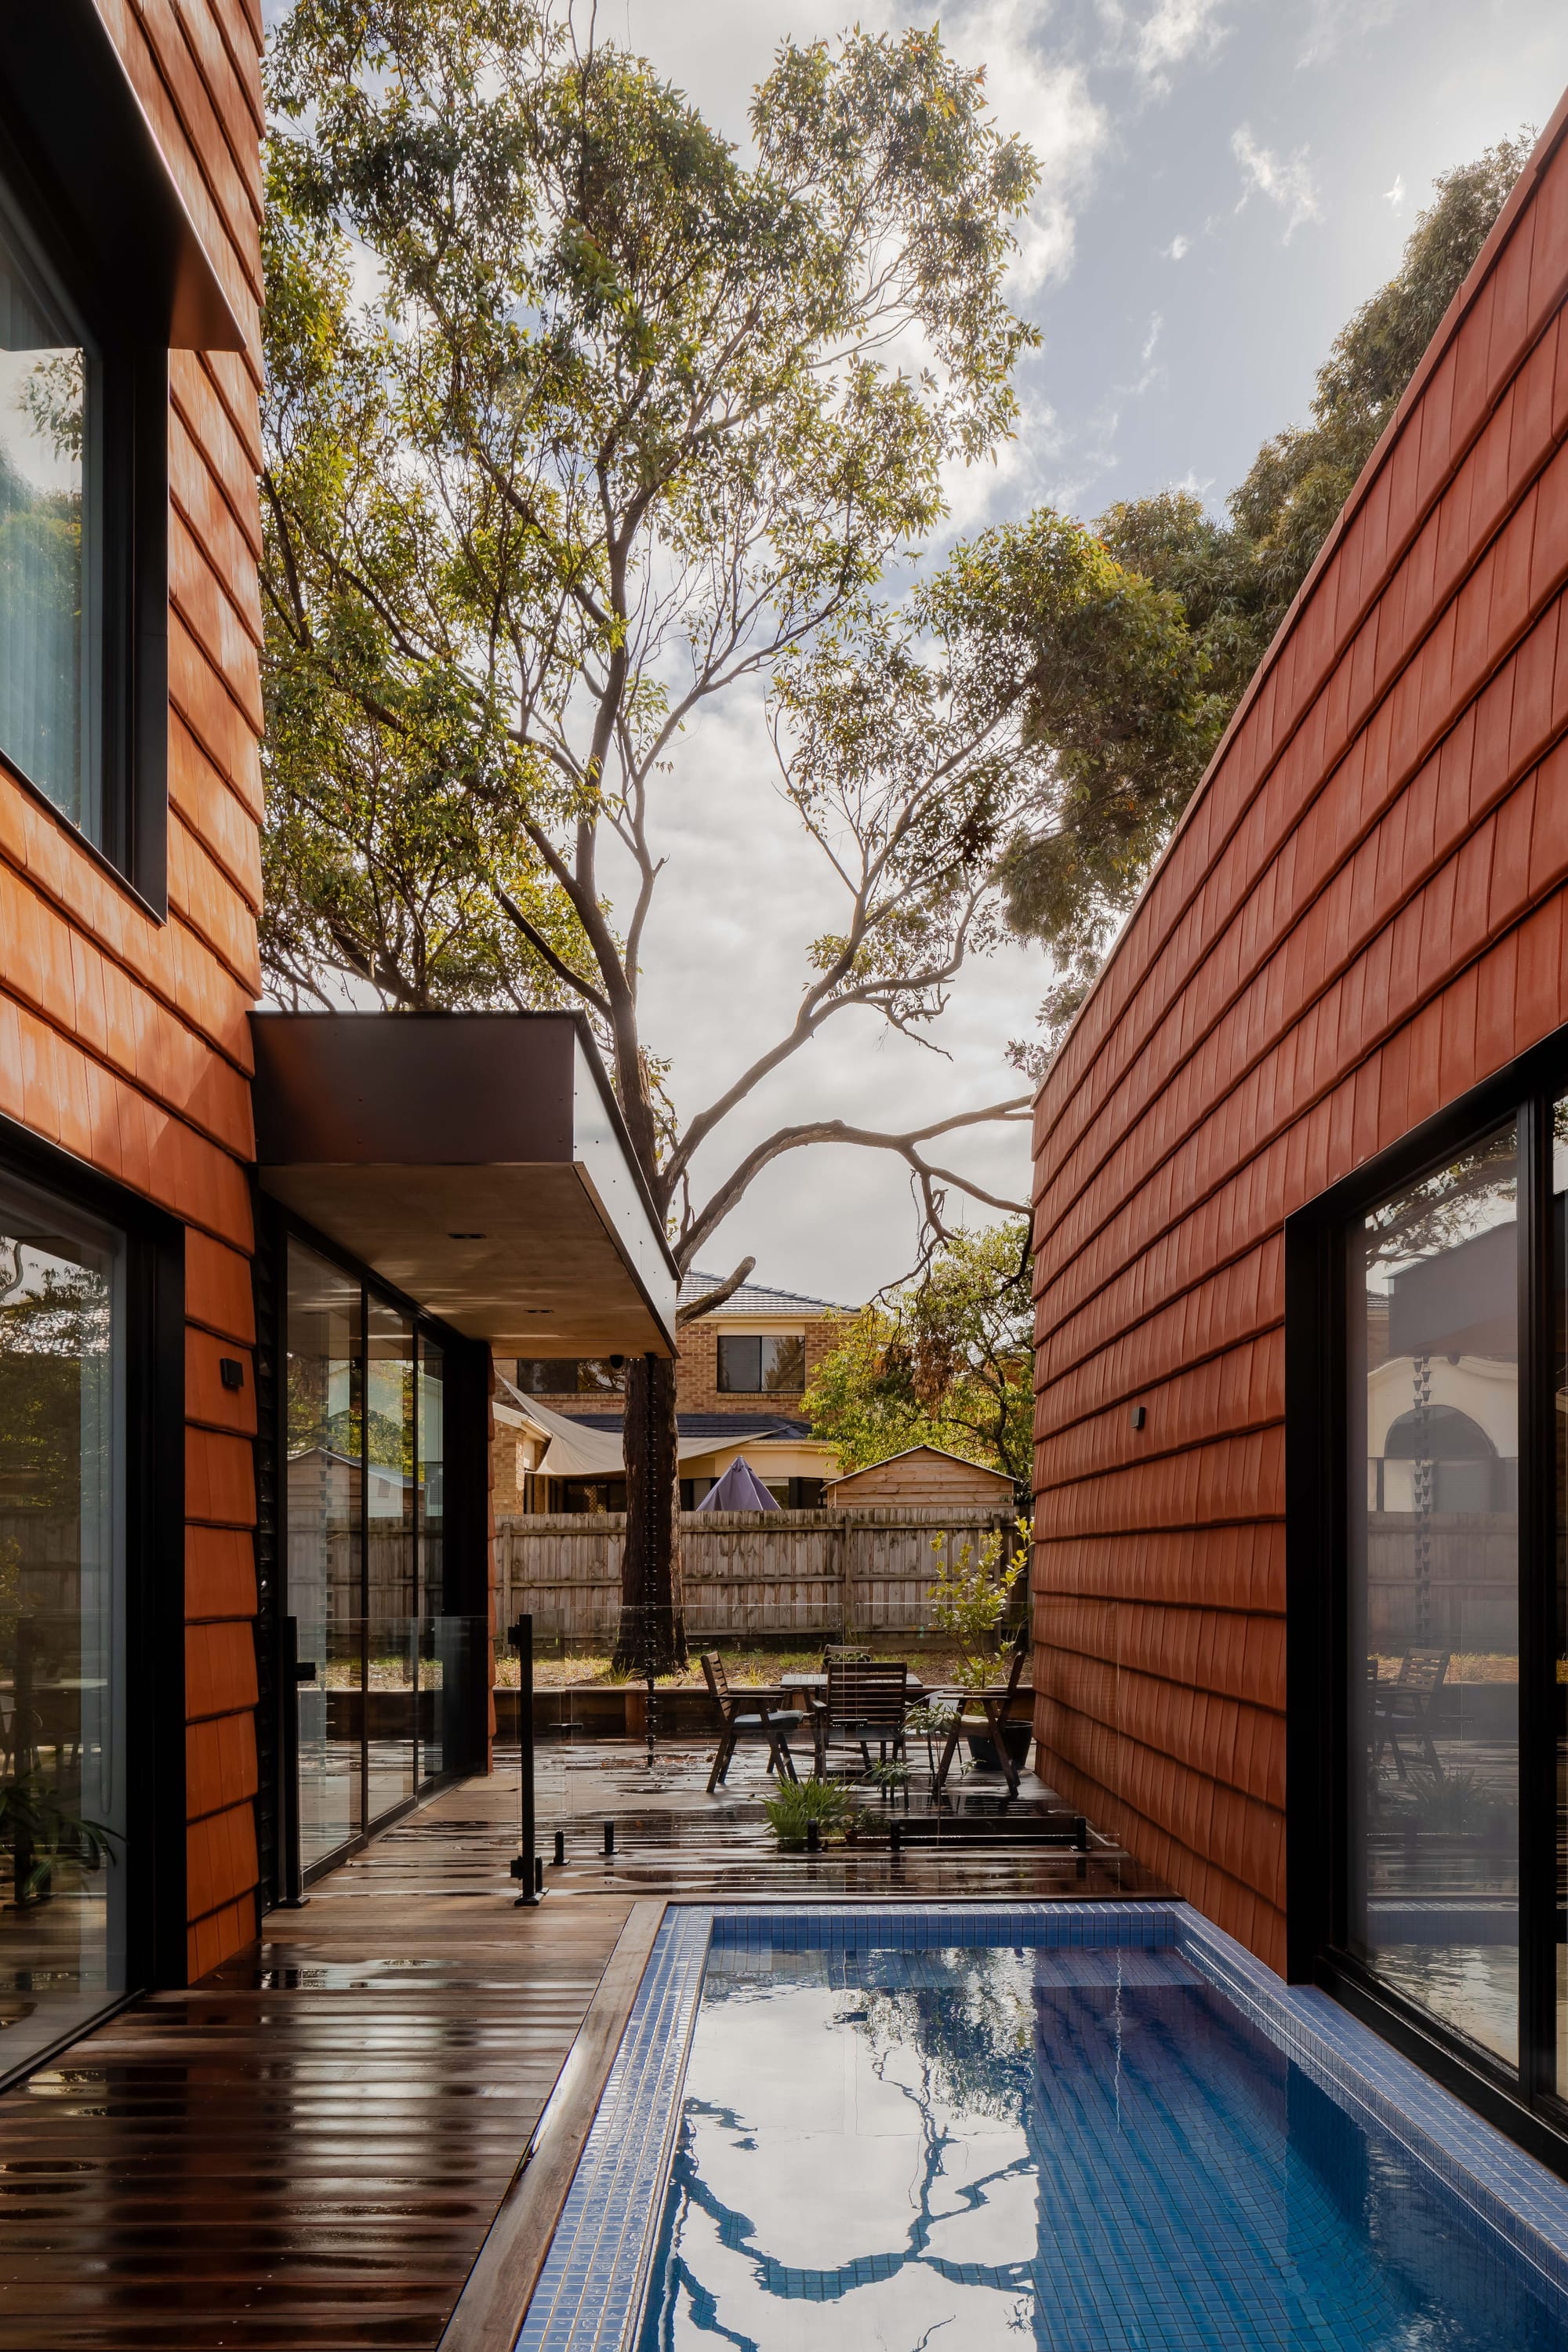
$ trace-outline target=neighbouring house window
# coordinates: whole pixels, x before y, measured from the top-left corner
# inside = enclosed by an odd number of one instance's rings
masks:
[[[128,1850],[124,1734],[123,1349],[121,1237],[43,1194],[0,1179],[0,2075],[81,2025],[126,1988],[127,1888],[138,1857]]]
[[[85,328],[8,195],[0,190],[0,752],[98,846],[106,847],[102,713],[103,622],[102,368]]]
[[[1519,1151],[1512,1120],[1445,1167],[1387,1198],[1362,1219],[1351,1253],[1349,1424],[1352,1465],[1349,1539],[1351,1809],[1348,1927],[1351,1951],[1394,1990],[1504,2063],[1517,2065],[1520,2047],[1520,1344]]]
[[[522,1393],[537,1395],[621,1394],[625,1387],[625,1365],[612,1363],[608,1359],[585,1360],[520,1360],[517,1364],[515,1384]]]
[[[805,1386],[805,1337],[803,1333],[756,1335],[721,1333],[718,1339],[718,1387],[721,1391],[745,1393],[801,1393]]]

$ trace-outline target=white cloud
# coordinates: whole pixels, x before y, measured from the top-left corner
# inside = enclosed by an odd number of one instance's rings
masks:
[[[1405,0],[1311,0],[1298,62],[1304,67],[1324,63],[1334,56],[1344,44],[1352,44],[1370,32],[1383,28],[1398,14]]]
[[[1163,324],[1163,315],[1156,311],[1152,317],[1149,330],[1141,352],[1142,361],[1146,364],[1151,361],[1160,338]]]
[[[1166,257],[1176,262],[1180,262],[1190,249],[1191,239],[1184,234],[1177,234],[1169,247],[1163,249]]]
[[[1304,146],[1285,159],[1256,142],[1247,125],[1244,123],[1232,135],[1231,149],[1243,173],[1243,194],[1236,209],[1239,212],[1254,193],[1261,194],[1286,215],[1286,242],[1304,221],[1321,219],[1322,211],[1310,168],[1308,149]]]
[[[1197,54],[1210,54],[1225,37],[1228,27],[1219,21],[1223,0],[1158,0],[1154,8],[1137,28],[1132,58],[1140,74],[1158,89],[1169,89],[1172,70]]]
[[[1031,295],[1071,269],[1076,212],[1108,134],[1106,115],[1090,95],[1086,72],[1080,65],[1047,56],[1038,39],[1043,13],[1037,0],[970,0],[942,16],[942,33],[956,56],[967,65],[985,68],[985,94],[1000,126],[1028,142],[1040,166],[1040,184],[1026,217],[1016,226],[1018,250],[1009,278],[1014,297]]]
[[[1397,173],[1391,187],[1383,193],[1383,200],[1388,203],[1394,213],[1398,213],[1403,207],[1406,193],[1402,175]]]

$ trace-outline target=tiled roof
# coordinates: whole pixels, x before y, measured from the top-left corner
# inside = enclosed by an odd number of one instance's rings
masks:
[[[747,1282],[705,1320],[750,1315],[783,1315],[808,1311],[814,1314],[854,1312],[843,1304]],[[726,1274],[693,1269],[681,1283],[678,1303],[684,1307],[720,1286],[727,1277]]]
[[[772,1439],[803,1439],[811,1436],[811,1424],[804,1419],[753,1412],[731,1413],[714,1412],[679,1412],[677,1432],[681,1438],[712,1438],[720,1442],[740,1433],[751,1437]],[[575,1413],[563,1416],[584,1427],[608,1434],[619,1434],[623,1428],[623,1414],[586,1414]]]

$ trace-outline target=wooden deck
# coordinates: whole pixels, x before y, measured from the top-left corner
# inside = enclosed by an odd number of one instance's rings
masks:
[[[565,1827],[569,1861],[538,1909],[517,1909],[506,1868],[515,1848],[516,1760],[441,1795],[317,1886],[301,1911],[268,1915],[262,1939],[190,1990],[140,2000],[0,2101],[0,2352],[195,2352],[277,2347],[277,2352],[434,2352],[631,1909],[639,1895],[1082,1895],[1165,1891],[1111,1849],[1088,1859],[1030,1852],[787,1860],[778,1855],[762,1816],[759,1762],[738,1758],[730,1797],[705,1798],[706,1749],[676,1750],[648,1773],[637,1749],[621,1746],[542,1751],[538,1776],[545,1855],[554,1826]],[[616,1857],[603,1856],[605,1819],[616,1820]]]

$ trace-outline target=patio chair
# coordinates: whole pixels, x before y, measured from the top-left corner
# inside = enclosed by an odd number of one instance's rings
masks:
[[[776,1690],[731,1691],[721,1659],[715,1654],[701,1654],[700,1663],[707,1686],[720,1715],[719,1744],[707,1786],[708,1794],[725,1778],[736,1747],[741,1741],[766,1741],[770,1749],[768,1770],[795,1781],[799,1778],[786,1740],[789,1733],[799,1729],[805,1718],[801,1711],[786,1709],[780,1703],[782,1695]]]
[[[934,1801],[941,1799],[960,1737],[967,1735],[990,1738],[995,1748],[1012,1797],[1017,1797],[1020,1779],[1005,1742],[1005,1730],[1031,1643],[1027,1626],[1020,1631],[1014,1646],[1009,1674],[1005,1685],[963,1694],[963,1703],[950,1727],[931,1791]]]
[[[904,1720],[908,1703],[908,1666],[904,1663],[836,1657],[831,1650],[826,1654],[826,1692],[815,1718],[817,1777],[826,1774],[828,1753],[834,1747],[858,1748],[867,1775],[872,1769],[870,1742],[877,1741],[881,1760],[902,1759],[905,1748]]]
[[[1400,1736],[1418,1743],[1434,1779],[1440,1783],[1445,1776],[1430,1728],[1452,1654],[1447,1649],[1418,1648],[1405,1651],[1396,1677],[1391,1683],[1377,1679],[1374,1661],[1370,1677],[1373,1721],[1373,1767],[1376,1767],[1385,1746],[1392,1750],[1399,1781],[1407,1780],[1405,1760],[1400,1746]]]

